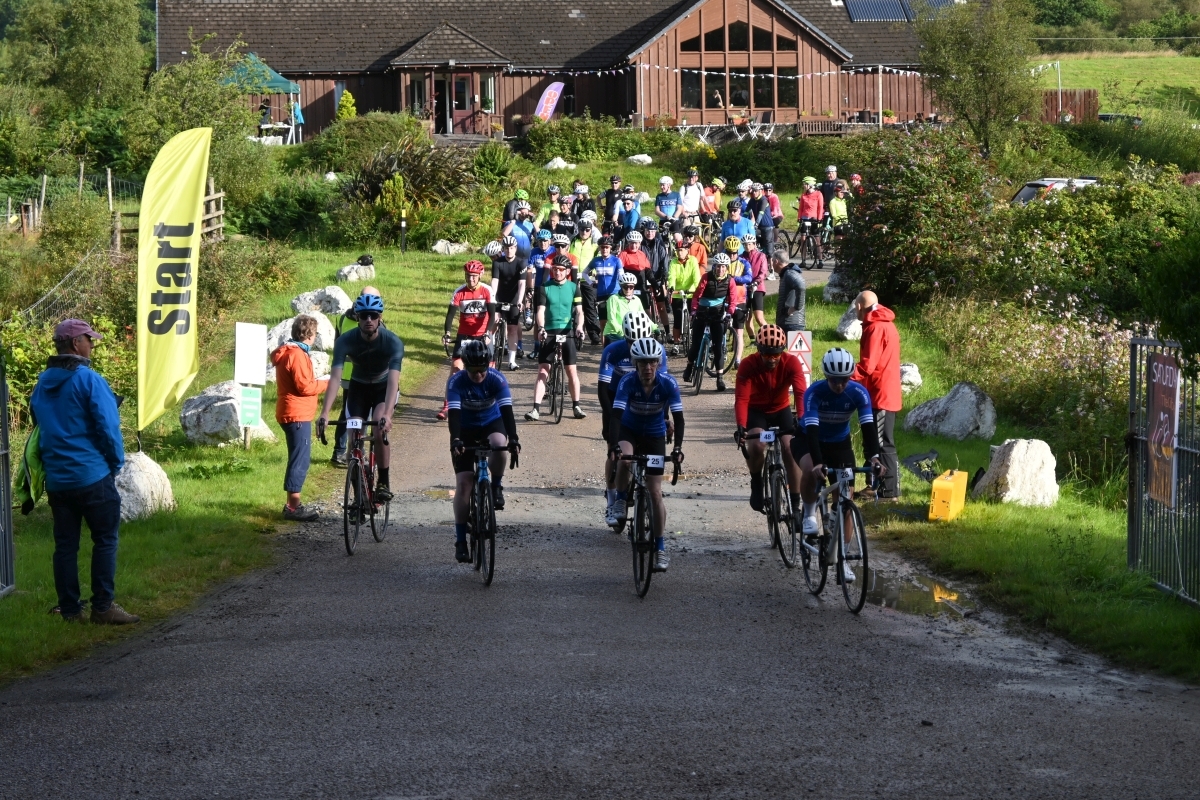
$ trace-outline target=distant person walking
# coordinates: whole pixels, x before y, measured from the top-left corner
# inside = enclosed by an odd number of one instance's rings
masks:
[[[78,555],[82,522],[87,521],[93,543],[91,570],[92,591],[90,621],[96,624],[127,624],[139,622],[141,617],[128,613],[114,602],[121,501],[114,479],[125,463],[117,399],[105,379],[90,368],[94,342],[102,338],[87,322],[69,318],[58,325],[54,332],[55,356],[49,357],[46,370],[40,374],[29,404],[40,431],[40,455],[43,465],[48,501],[53,514],[55,547],[53,570],[61,617],[68,622],[86,622],[78,575]]]
[[[865,386],[869,392],[880,441],[880,458],[886,470],[878,494],[879,499],[895,501],[900,496],[897,456],[894,433],[896,415],[902,408],[900,373],[900,337],[894,322],[895,312],[879,304],[877,294],[871,291],[863,291],[856,298],[854,304],[858,318],[863,324],[860,357],[850,378]]]
[[[276,418],[284,432],[288,449],[288,458],[284,483],[286,502],[282,512],[285,519],[296,521],[315,521],[319,515],[315,509],[301,505],[301,493],[311,461],[312,422],[316,412],[319,395],[325,392],[329,380],[315,380],[310,350],[318,331],[318,321],[312,316],[298,315],[293,322],[290,341],[282,345],[271,354],[271,360],[276,368],[277,393]]]
[[[773,271],[779,276],[779,284],[776,314],[776,322],[785,332],[800,331],[805,329],[806,282],[799,266],[794,263],[788,263],[785,251],[781,249],[775,251],[770,258]]]

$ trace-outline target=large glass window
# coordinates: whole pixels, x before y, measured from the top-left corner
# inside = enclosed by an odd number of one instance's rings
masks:
[[[797,51],[797,42],[795,38],[791,36],[780,35],[776,34],[776,48],[780,51]]]
[[[480,75],[480,85],[481,89],[480,96],[482,111],[490,113],[495,113],[496,109],[495,104],[496,76],[492,73],[485,73]]]
[[[799,96],[797,75],[799,71],[795,68],[777,68],[776,73],[778,77],[777,103],[779,108],[794,108],[798,106]]]
[[[680,83],[681,89],[680,96],[681,108],[701,109],[702,91],[701,75],[697,72],[681,71],[680,76]]]
[[[748,108],[750,104],[750,85],[749,78],[745,73],[735,74],[729,74],[729,106],[732,108]]]
[[[706,72],[704,76],[705,96],[705,109],[722,109],[726,107],[726,99],[725,74],[721,72]]]
[[[425,111],[426,101],[426,82],[423,76],[418,75],[414,75],[409,85],[408,108],[414,115],[423,116]]]
[[[725,33],[724,28],[717,28],[704,34],[704,50],[710,52],[720,52],[725,50]]]
[[[728,46],[728,51],[749,51],[749,25],[745,22],[738,21],[729,25]]]
[[[754,25],[752,33],[754,51],[772,51],[772,32]]]
[[[454,109],[457,111],[466,111],[468,108],[470,88],[470,80],[466,77],[456,77],[454,81]]]
[[[701,48],[700,43],[700,35],[685,40],[680,43],[680,52],[699,52]]]
[[[770,108],[775,106],[774,98],[775,94],[773,69],[769,67],[761,68],[754,68],[753,87],[753,96],[754,106],[758,108]]]

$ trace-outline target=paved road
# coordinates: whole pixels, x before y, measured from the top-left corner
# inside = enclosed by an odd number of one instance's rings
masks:
[[[197,609],[65,668],[0,690],[0,797],[443,798],[1115,797],[1194,798],[1200,696],[1173,682],[1128,674],[1057,643],[1014,637],[994,614],[918,616],[872,606],[853,617],[835,594],[816,600],[766,546],[764,525],[746,506],[747,481],[730,438],[730,396],[707,392],[688,399],[687,475],[668,498],[672,567],[641,601],[634,596],[627,543],[602,527],[597,406],[587,393],[588,420],[522,425],[523,465],[508,481],[495,583],[484,589],[471,569],[453,563],[447,435],[432,418],[439,401],[432,391],[413,399],[395,435],[399,525],[382,545],[368,540],[347,558],[334,524],[307,525],[283,540],[277,565],[217,590]],[[512,377],[524,412],[533,376],[526,370]],[[912,567],[885,556],[880,575],[905,577]]]

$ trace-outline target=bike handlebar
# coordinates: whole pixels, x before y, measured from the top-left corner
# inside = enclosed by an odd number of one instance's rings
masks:
[[[362,425],[363,431],[372,427],[378,427],[383,421],[363,420]],[[328,445],[327,437],[325,435],[325,427],[319,430],[319,439],[323,445]],[[347,428],[347,423],[343,420],[334,423],[335,432]],[[390,444],[386,431],[382,435],[382,445],[388,445]]]
[[[510,445],[506,445],[502,447],[494,447],[489,443],[485,444],[468,446],[464,447],[464,451],[469,452],[481,452],[502,451],[507,450],[510,454],[509,468],[513,469],[517,468],[519,461],[517,451],[512,450]]]
[[[673,472],[671,482],[672,486],[676,485],[681,472],[681,461],[675,459],[668,455],[663,457],[673,462]],[[618,457],[619,461],[637,462],[645,465],[649,457],[646,455],[627,455],[623,454]]]

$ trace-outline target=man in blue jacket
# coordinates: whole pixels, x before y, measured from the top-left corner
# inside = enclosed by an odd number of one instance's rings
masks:
[[[40,454],[44,470],[48,501],[53,514],[55,546],[53,571],[62,619],[72,623],[86,620],[81,600],[77,563],[82,521],[86,520],[93,540],[91,573],[92,589],[90,621],[96,624],[130,624],[141,620],[113,602],[120,517],[120,498],[114,480],[124,463],[124,447],[116,398],[104,378],[90,368],[90,355],[100,335],[81,319],[67,319],[55,327],[54,342],[57,355],[50,357],[29,401],[40,432]]]

